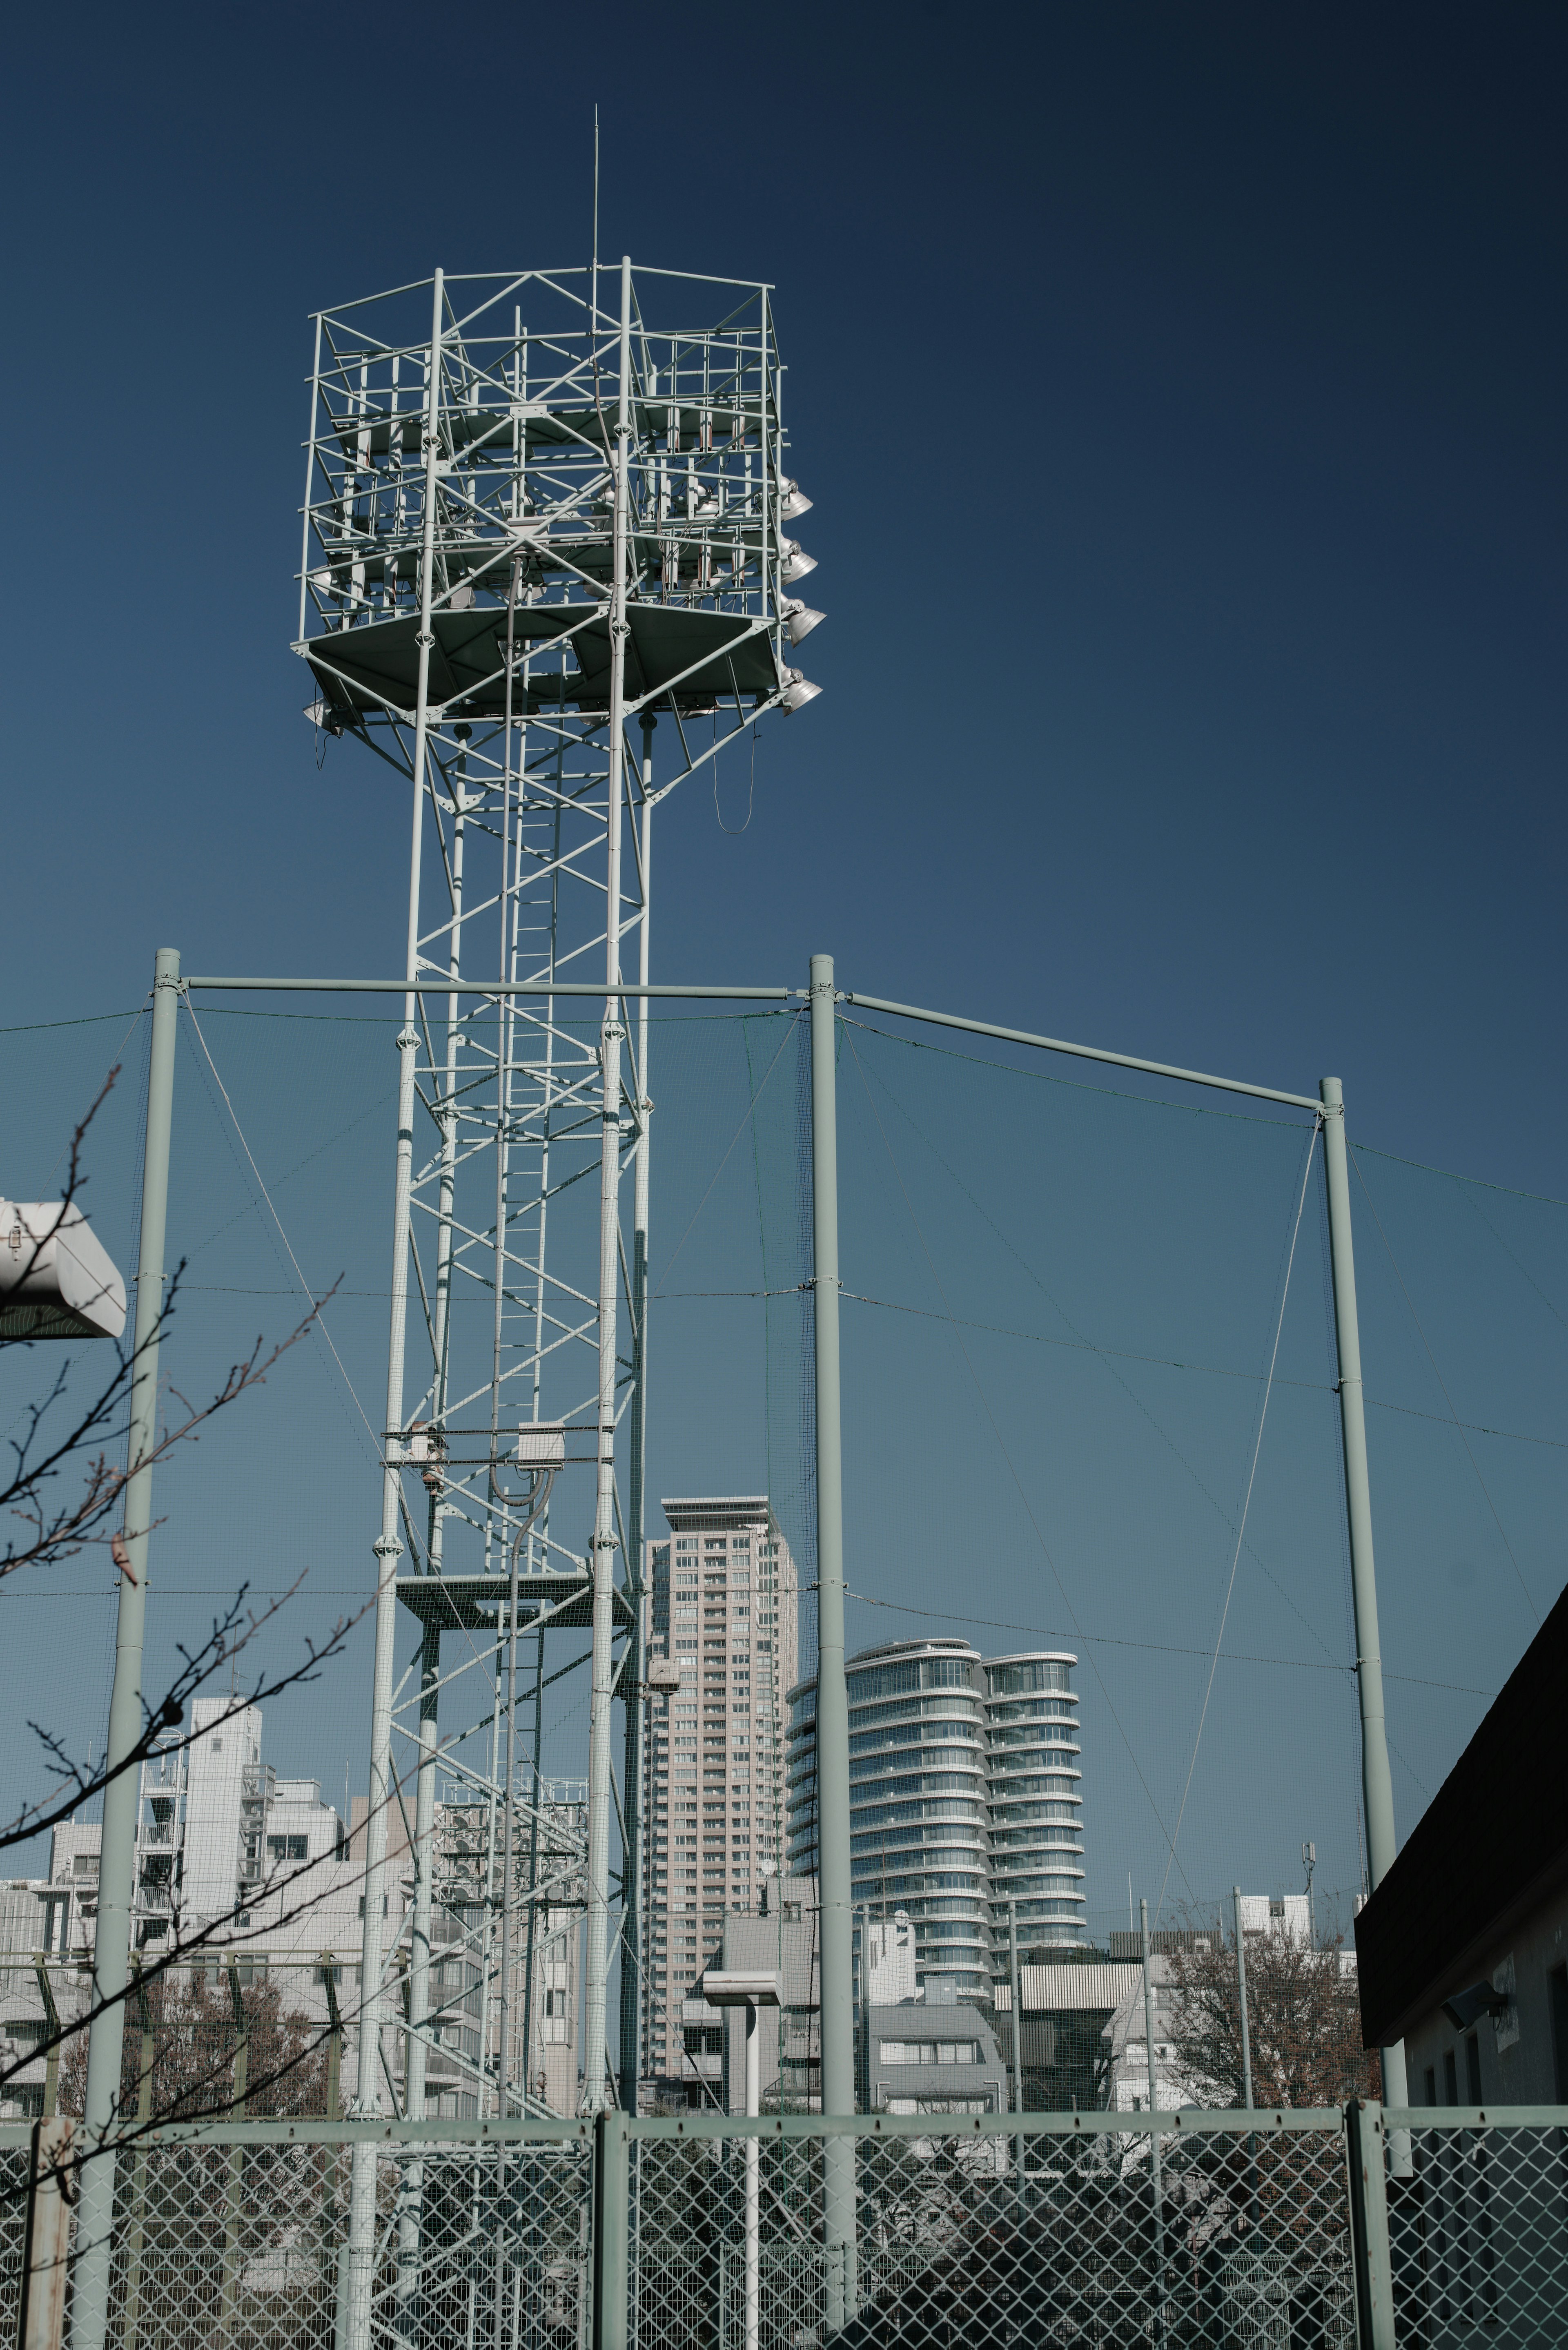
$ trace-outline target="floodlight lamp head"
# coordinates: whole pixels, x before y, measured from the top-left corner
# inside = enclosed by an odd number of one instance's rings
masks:
[[[790,598],[782,608],[791,643],[797,645],[826,617],[823,612],[807,607],[799,598]]]
[[[805,553],[796,541],[785,539],[782,544],[784,558],[780,577],[785,584],[792,585],[807,576],[817,567],[817,561]]]
[[[813,508],[814,501],[801,492],[797,484],[786,478],[781,484],[782,496],[779,510],[781,519],[794,520]]]
[[[124,1281],[76,1205],[57,1201],[24,1203],[0,1201],[0,1341],[107,1336],[118,1339],[125,1327],[127,1303]]]
[[[680,1668],[678,1660],[662,1657],[654,1657],[649,1659],[646,1668],[645,1683],[649,1691],[654,1694],[669,1693],[678,1690],[681,1679]]]
[[[722,1970],[709,1968],[701,1978],[701,1995],[710,2006],[779,2006],[782,1999],[778,1973],[763,1970]]]
[[[1488,1981],[1480,1982],[1458,1992],[1442,2002],[1443,2012],[1456,2032],[1469,2032],[1485,2013],[1496,2016],[1506,2015],[1511,2004],[1510,1996]]]
[[[789,681],[782,697],[782,705],[787,713],[794,713],[821,693],[821,688],[806,680],[798,670],[787,671]]]

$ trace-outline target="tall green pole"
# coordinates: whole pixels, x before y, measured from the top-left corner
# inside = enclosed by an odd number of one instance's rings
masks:
[[[818,1651],[816,1744],[819,1891],[822,2110],[825,2116],[851,2115],[855,2109],[849,1757],[845,1648],[836,1091],[836,1001],[832,957],[814,954],[810,963],[813,1128],[813,1196]],[[856,2314],[855,2242],[855,2140],[824,2141],[824,2238],[829,2333],[842,2329]]]
[[[1141,1954],[1150,2129],[1150,2175],[1155,2272],[1155,2340],[1158,2350],[1164,2350],[1165,2253],[1161,2160],[1159,2133],[1154,2118],[1159,2109],[1156,2058],[1156,2005],[1153,1989],[1147,1900],[1140,1899]]]
[[[140,1772],[124,1764],[143,1734],[142,1660],[154,1451],[157,1444],[158,1372],[180,974],[179,951],[162,948],[156,952],[130,1394],[124,1538],[128,1562],[119,1589],[116,1657],[106,1752],[98,1919],[92,1991],[97,2012],[89,2030],[83,2135],[88,2147],[109,2137],[119,2092],[125,2001],[129,1981]],[[107,2333],[116,2158],[111,2146],[87,2162],[81,2173],[71,2327],[74,2350],[102,2350]]]
[[[635,1163],[630,1309],[632,1367],[629,1440],[627,1583],[632,1604],[632,1626],[620,1672],[625,1718],[623,1881],[623,1929],[619,1959],[618,2097],[625,2111],[636,2115],[647,1995],[645,1978],[643,1856],[646,1754],[649,1726],[645,1710],[643,1615],[646,1539],[646,1471],[649,1167],[649,998],[643,994],[638,1004],[638,1139]],[[651,748],[656,718],[646,711],[641,716],[641,849],[639,977],[645,988],[650,980]]]
[[[1394,1863],[1397,1849],[1385,1716],[1344,1107],[1341,1079],[1331,1076],[1321,1081],[1329,1230],[1335,1317],[1344,1471],[1349,1541],[1360,1713],[1367,1870],[1374,1891]],[[1401,2042],[1382,2051],[1383,2102],[1402,2107],[1407,2101],[1405,2054]]]

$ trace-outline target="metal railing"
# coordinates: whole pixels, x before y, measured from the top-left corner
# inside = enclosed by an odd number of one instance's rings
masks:
[[[108,2339],[117,2350],[340,2350],[348,2331],[348,2207],[351,2147],[369,2141],[379,2157],[369,2336],[391,2350],[820,2350],[825,2344],[976,2350],[1023,2343],[1096,2350],[1220,2345],[1231,2350],[1450,2350],[1480,2342],[1512,2350],[1568,2341],[1568,2107],[1403,2110],[1355,2106],[1279,2113],[777,2116],[526,2122],[251,2121],[153,2127],[122,2140],[115,2158]],[[34,2144],[26,2126],[0,2124],[0,2345],[17,2338]],[[66,2340],[84,2205],[76,2200],[67,2259]],[[850,2176],[853,2210],[824,2212],[825,2193]]]

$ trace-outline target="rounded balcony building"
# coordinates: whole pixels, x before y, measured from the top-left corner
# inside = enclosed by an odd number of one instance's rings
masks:
[[[940,1638],[893,1643],[858,1653],[846,1666],[850,1762],[852,1897],[876,1920],[906,1910],[915,1931],[917,1980],[923,1987],[944,1978],[959,1995],[983,1992],[991,1981],[987,1763],[987,1695],[983,1660],[966,1640]],[[787,1834],[791,1874],[816,1875],[815,1682],[811,1680],[791,1692]]]
[[[1011,1904],[1015,1903],[1020,1950],[1081,1946],[1085,1939],[1079,1705],[1072,1682],[1077,1657],[1066,1652],[1030,1652],[985,1661],[992,1945],[1000,1954],[1007,1950]]]

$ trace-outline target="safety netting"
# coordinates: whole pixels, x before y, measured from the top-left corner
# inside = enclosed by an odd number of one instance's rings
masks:
[[[843,1008],[836,1050],[845,1513],[857,1903],[910,1922],[919,1972],[1004,1977],[1009,1900],[1027,1967],[1132,1960],[1141,1898],[1169,1954],[1233,1923],[1232,1887],[1319,1943],[1348,1933],[1365,1877],[1358,1720],[1321,1146],[1311,1110],[1218,1096]],[[158,1467],[145,1684],[154,1699],[232,1617],[207,1700],[264,1689],[261,1757],[296,1805],[363,1815],[385,1409],[400,1003],[289,998],[182,1008],[169,1211],[172,1308],[160,1367],[169,1426],[202,1413],[238,1364],[265,1376],[194,1427]],[[683,2014],[700,1963],[813,1848],[790,1786],[790,1694],[816,1670],[811,1036],[803,1005],[751,1010],[659,1006],[647,1024],[651,1138],[644,1539],[638,1556],[630,1520],[632,1193],[623,1180],[618,1529],[653,1643],[684,1671],[648,1708],[638,2008],[648,2071],[727,2095],[714,2019]],[[1389,1735],[1400,1831],[1411,1826],[1521,1653],[1563,1579],[1564,1207],[1407,1163],[1357,1139],[1376,1115],[1351,1103],[1351,1172]],[[504,1419],[593,1419],[600,1128],[591,1094],[598,1013],[552,1024],[568,1099],[516,1243],[529,1274],[508,1307]],[[85,1136],[83,1204],[117,1263],[134,1271],[147,1022],[124,1016],[0,1035],[8,1198],[57,1197],[73,1132],[113,1065],[121,1074]],[[16,1807],[52,1783],[35,1721],[78,1760],[102,1751],[118,1573],[99,1540],[0,1587],[30,1699],[0,1726]],[[435,1072],[482,1104],[497,1045],[495,1008],[463,1012],[454,1062],[441,1000],[422,1006],[403,1427],[431,1409],[441,1135]],[[570,1619],[518,1644],[514,1777],[567,1855],[587,1766],[587,1629]],[[494,1288],[484,1270],[495,1155],[476,1114],[454,1159],[452,1262],[443,1314],[455,1420],[483,1434],[494,1340]],[[445,1630],[438,1729],[451,1803],[506,1763],[492,1630],[456,1615]],[[402,1572],[504,1575],[507,1563],[455,1484],[406,1477]],[[576,2099],[580,1893],[565,1859],[541,2017],[564,2025],[548,2104]],[[10,1440],[61,1372],[59,1411],[105,1375],[106,1348],[9,1347],[0,1363]],[[978,1741],[961,1738],[944,1708],[911,1746],[909,1669],[924,1656],[966,1659],[991,1710]],[[537,1564],[578,1571],[592,1534],[591,1448],[568,1440]],[[290,1934],[291,1963],[354,1954],[358,1914],[346,1880],[329,1930]],[[393,1679],[400,1706],[416,1691],[421,1618],[401,1607]],[[958,1802],[976,1807],[975,1866],[932,1835]],[[410,1833],[411,1748],[400,1731],[395,1860]],[[14,1874],[44,1875],[38,1843],[14,1846]]]

